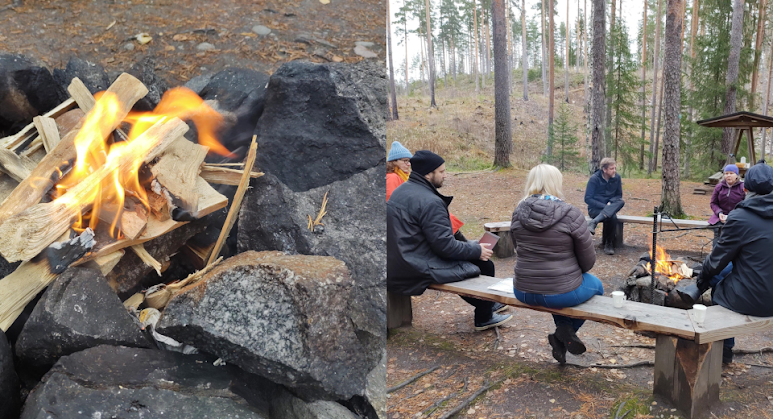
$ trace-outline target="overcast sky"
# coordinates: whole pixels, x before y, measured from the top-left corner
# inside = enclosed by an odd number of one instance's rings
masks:
[[[389,0],[392,23],[391,25],[392,33],[391,40],[393,49],[393,60],[396,72],[405,63],[405,44],[398,45],[399,38],[395,35],[396,28],[394,15],[404,4],[405,0]],[[642,15],[644,2],[640,0],[617,0],[618,14],[621,6],[623,11],[623,17],[630,32],[637,27]],[[570,6],[569,15],[570,22],[576,19],[578,1],[574,0],[557,0],[557,17],[554,23],[557,27],[566,20],[566,9],[568,1]],[[408,46],[409,64],[420,52],[419,38],[415,35],[409,35]],[[527,20],[536,19],[538,22],[540,11],[531,9],[537,2],[533,0],[526,0]],[[579,0],[580,8],[584,7],[586,1],[588,6],[587,19],[591,21],[591,0]],[[409,72],[410,79],[416,79],[420,76],[418,70]],[[408,25],[409,30],[417,28],[418,22],[409,20]],[[440,0],[430,0],[431,6],[435,11]],[[399,80],[404,80],[404,76],[400,73],[394,76]],[[437,34],[436,25],[432,21],[433,33]],[[519,13],[512,9],[511,13]],[[662,24],[666,24],[664,18]],[[519,4],[521,0],[516,0]]]

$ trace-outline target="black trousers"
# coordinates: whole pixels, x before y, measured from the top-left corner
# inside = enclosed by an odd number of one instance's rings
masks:
[[[625,202],[621,199],[612,202],[601,210],[588,208],[589,217],[595,218],[601,214],[605,216],[603,223],[602,242],[603,245],[609,244],[614,246],[617,231],[616,226],[618,222],[616,215],[624,206]]]
[[[492,319],[494,302],[468,297],[461,296],[465,301],[475,307],[475,323],[478,324],[484,323]],[[482,275],[495,277],[495,267],[492,261],[486,261],[476,260],[471,262],[480,268]]]

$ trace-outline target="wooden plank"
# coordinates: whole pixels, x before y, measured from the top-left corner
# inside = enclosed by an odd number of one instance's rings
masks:
[[[12,273],[0,280],[0,329],[7,331],[29,302],[51,282],[58,276],[50,272],[48,262],[44,257],[36,261],[28,261],[23,263]]]
[[[429,288],[491,301],[501,302],[508,305],[563,315],[569,317],[597,321],[636,331],[649,331],[661,334],[671,335],[693,340],[695,335],[694,329],[686,310],[629,301],[621,308],[613,307],[611,298],[603,296],[595,296],[586,302],[574,307],[559,309],[551,309],[543,307],[527,305],[519,301],[511,294],[488,289],[489,286],[501,281],[502,279],[484,276],[480,276],[462,281],[445,284],[433,284]]]
[[[201,165],[205,158],[209,148],[194,143],[181,136],[167,149],[156,164],[151,167],[151,171],[154,176],[171,194],[182,202],[182,208],[192,214],[196,209],[199,198],[195,189]]]
[[[0,206],[0,224],[39,202],[49,185],[44,184],[59,168],[62,163],[75,159],[77,154],[74,145],[74,140],[79,127],[76,127],[62,139],[52,152],[46,155],[38,164],[27,179],[20,183],[7,199]],[[122,105],[119,114],[119,120],[111,130],[115,129],[136,102],[147,94],[148,90],[139,80],[129,74],[121,74],[108,90],[117,95]],[[71,108],[60,105],[60,106],[63,113]],[[46,116],[58,116],[53,113],[47,113]],[[74,105],[76,101],[72,100],[69,104]],[[35,179],[34,184],[30,179]]]
[[[212,184],[218,184],[238,186],[240,182],[243,173],[243,169],[233,169],[219,166],[215,166],[208,164],[203,164],[200,176]],[[249,174],[251,178],[257,178],[263,176],[265,173],[253,171]]]
[[[30,123],[16,134],[11,136],[0,139],[0,148],[12,149],[23,141],[24,138],[29,138],[30,135],[34,135],[35,126],[34,123]],[[43,116],[55,118],[70,110],[76,106],[76,102],[71,98],[66,100],[53,109],[43,114]]]
[[[96,100],[85,85],[79,78],[74,77],[67,89],[71,96],[82,110],[91,110],[95,106]]]
[[[28,178],[36,166],[36,163],[28,157],[20,156],[9,150],[0,147],[0,168],[13,179],[19,182],[23,182],[27,178]]]
[[[37,116],[32,119],[40,136],[43,145],[47,153],[51,152],[61,140],[58,128],[55,119],[49,117]]]
[[[697,323],[694,319],[694,314],[692,309],[687,311],[694,326],[695,334],[695,341],[698,343],[707,343],[726,339],[732,337],[749,334],[769,329],[773,326],[773,317],[757,317],[740,314],[718,305],[707,307],[705,322]]]
[[[45,148],[41,135],[38,135],[27,147],[27,148],[20,153],[20,155],[26,157],[30,157],[38,151]]]
[[[5,221],[0,227],[0,253],[8,261],[28,260],[35,256],[70,227],[74,219],[90,208],[93,195],[103,180],[116,171],[127,172],[134,164],[139,155],[146,164],[156,158],[171,144],[188,130],[188,126],[178,118],[174,118],[169,121],[156,123],[135,140],[127,144],[118,158],[96,170],[82,181],[52,202],[37,204]]]
[[[705,227],[709,226],[708,221],[698,220],[672,219],[659,217],[659,222],[663,225],[673,226],[675,225],[681,228],[692,228]],[[652,225],[653,218],[651,217],[621,215],[617,215],[618,220],[623,223],[641,224]],[[484,224],[484,229],[487,231],[494,232],[509,231],[511,222],[507,221],[502,222],[493,222]],[[586,216],[586,220],[590,220],[590,218]]]

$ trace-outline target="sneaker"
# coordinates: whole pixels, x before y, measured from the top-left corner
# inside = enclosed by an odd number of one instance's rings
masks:
[[[614,255],[615,253],[613,246],[609,243],[607,243],[604,247],[604,253],[607,255]]]
[[[587,222],[588,224],[589,231],[591,235],[595,235],[595,230],[597,226],[597,222],[594,221],[594,220],[590,220]]]
[[[729,364],[733,362],[733,352],[731,348],[723,347],[722,362],[724,364]]]
[[[475,323],[475,330],[480,331],[487,330],[491,328],[499,326],[503,324],[512,319],[513,316],[510,314],[502,315],[504,314],[493,314],[491,319],[486,322],[482,323]]]
[[[586,348],[584,344],[577,336],[575,332],[569,325],[563,325],[556,328],[555,336],[566,348],[569,352],[575,355],[579,355],[585,352]]]
[[[505,311],[509,308],[509,306],[502,303],[496,302],[495,302],[492,309],[492,313],[501,313]]]
[[[567,351],[566,347],[558,340],[554,334],[548,334],[548,341],[552,349],[552,356],[561,364],[566,364],[566,359],[565,355]]]

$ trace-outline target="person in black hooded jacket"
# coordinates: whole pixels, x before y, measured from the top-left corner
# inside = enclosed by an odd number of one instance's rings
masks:
[[[773,277],[769,276],[773,269],[773,259],[770,254],[770,250],[773,246],[773,179],[773,168],[761,161],[747,171],[745,178],[745,187],[750,193],[728,215],[716,244],[703,263],[701,272],[696,281],[701,293],[713,286],[712,297],[713,302],[737,313],[754,316],[765,317],[773,316]],[[735,340],[731,338],[725,341],[723,353],[723,363],[732,363],[732,349]]]
[[[403,295],[421,295],[430,284],[455,282],[480,275],[494,276],[494,263],[487,259],[494,253],[483,244],[457,240],[454,236],[448,210],[452,197],[444,196],[438,192],[445,178],[445,161],[436,154],[426,150],[418,150],[410,160],[412,170],[407,181],[396,188],[387,204],[387,291]],[[475,307],[475,330],[484,330],[497,326],[511,319],[512,315],[496,314],[508,307],[502,304],[466,297],[461,297]]]

